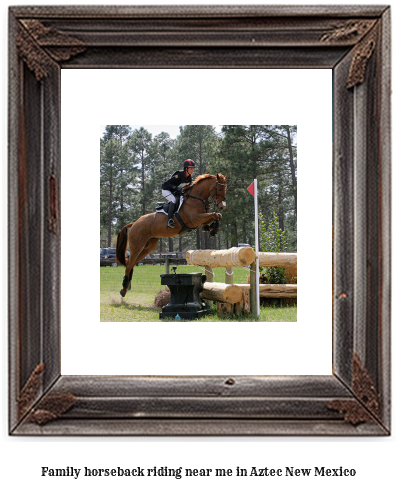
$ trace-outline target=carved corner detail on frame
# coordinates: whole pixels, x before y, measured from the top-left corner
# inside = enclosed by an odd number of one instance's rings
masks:
[[[373,29],[355,48],[355,52],[353,56],[346,85],[347,89],[352,88],[364,82],[365,74],[368,60],[370,59],[375,49],[377,42],[377,30]]]
[[[18,398],[18,413],[19,419],[30,409],[37,397],[40,389],[45,366],[42,363],[37,365],[30,376],[22,389]]]
[[[49,70],[53,61],[59,62],[65,61],[82,52],[86,49],[83,42],[71,36],[44,26],[41,22],[35,19],[26,19],[21,22],[18,32],[17,39],[17,45],[20,58],[24,60],[30,70],[34,72],[36,79],[39,81],[48,76]]]
[[[359,357],[355,352],[353,359],[352,367],[353,371],[352,380],[353,391],[359,399],[373,415],[379,415],[380,407],[378,393],[372,379],[366,369],[362,365]]]
[[[72,394],[67,392],[50,394],[46,396],[31,410],[31,409],[39,395],[45,368],[44,362],[37,365],[30,376],[22,389],[18,398],[18,415],[20,419],[27,415],[27,421],[35,424],[42,425],[58,418],[75,405],[77,398]]]
[[[52,61],[45,51],[38,46],[24,29],[20,26],[18,30],[17,39],[18,56],[25,62],[27,66],[35,75],[36,80],[40,81],[48,76],[49,71],[51,67]]]
[[[345,422],[349,423],[353,425],[358,425],[372,420],[370,415],[357,401],[347,400],[337,401],[333,401],[328,405],[328,409],[338,411],[343,417]]]
[[[328,408],[339,412],[343,417],[346,422],[356,425],[373,420],[372,415],[378,416],[380,408],[379,402],[378,393],[371,378],[366,369],[364,369],[358,355],[354,354],[352,365],[352,389],[359,401],[347,400],[336,400],[329,403]]]
[[[44,397],[37,407],[32,411],[28,418],[29,422],[39,425],[43,425],[60,417],[68,411],[75,405],[77,399],[72,393],[55,393]]]
[[[351,20],[340,26],[338,26],[326,33],[320,38],[321,41],[330,43],[341,42],[356,42],[360,40],[364,35],[374,27],[376,21],[374,20],[360,19],[362,20]]]

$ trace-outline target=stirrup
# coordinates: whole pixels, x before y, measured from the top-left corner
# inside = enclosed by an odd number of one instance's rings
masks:
[[[173,219],[169,219],[167,224],[167,228],[170,229],[175,227],[175,223]]]

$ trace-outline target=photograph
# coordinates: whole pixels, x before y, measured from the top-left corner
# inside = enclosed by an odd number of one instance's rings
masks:
[[[100,267],[120,267],[116,268],[100,268],[101,282],[101,321],[155,321],[159,318],[164,320],[247,321],[249,316],[264,322],[296,322],[297,246],[297,127],[292,125],[212,125],[150,126],[106,125],[100,141]],[[120,299],[116,298],[120,286]]]

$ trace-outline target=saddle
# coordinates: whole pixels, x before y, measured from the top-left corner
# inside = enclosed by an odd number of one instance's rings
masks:
[[[155,209],[156,213],[158,212],[162,212],[163,213],[168,214],[168,210],[170,202],[158,202],[158,203]],[[183,196],[179,197],[178,198],[175,203],[174,212],[175,213],[180,209],[181,205],[183,202]]]
[[[158,202],[158,203],[155,210],[157,211],[155,212],[161,212],[161,211],[167,214],[168,212],[169,202],[164,202],[166,203],[160,202]]]
[[[178,235],[182,236],[193,230],[194,230],[185,225],[183,221],[178,213],[183,202],[183,197],[181,196],[179,200],[176,200],[173,213],[180,224],[182,228]],[[163,213],[167,215],[168,215],[168,211],[170,203],[172,202],[158,202],[158,205],[156,206],[155,213]]]

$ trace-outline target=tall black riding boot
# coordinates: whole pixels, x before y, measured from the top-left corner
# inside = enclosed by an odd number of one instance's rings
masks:
[[[173,228],[175,227],[175,223],[172,217],[173,217],[174,212],[175,204],[171,202],[169,202],[168,215],[168,220],[167,227],[168,229]]]

